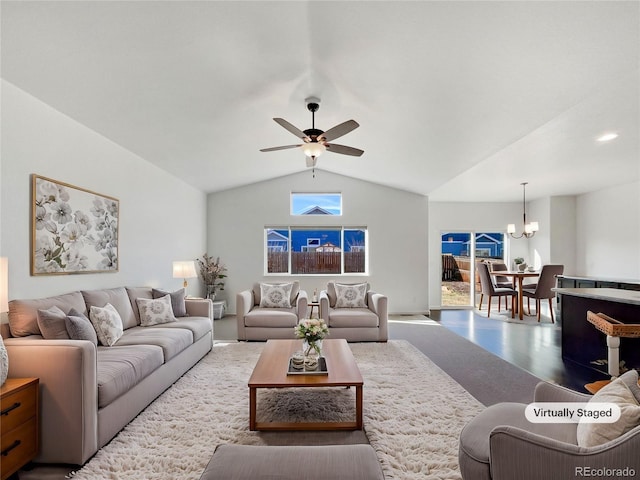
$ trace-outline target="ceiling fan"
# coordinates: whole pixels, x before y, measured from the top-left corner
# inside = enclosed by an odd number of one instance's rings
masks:
[[[305,100],[307,104],[307,108],[312,114],[312,128],[302,131],[287,121],[281,118],[273,118],[274,121],[305,142],[300,144],[266,148],[259,150],[265,152],[296,148],[301,148],[307,157],[307,167],[316,167],[317,158],[325,151],[352,156],[361,156],[365,151],[352,147],[331,143],[329,143],[333,140],[345,135],[360,126],[355,120],[349,120],[338,125],[326,131],[323,131],[315,128],[315,112],[318,111],[320,100],[314,97],[310,97]]]

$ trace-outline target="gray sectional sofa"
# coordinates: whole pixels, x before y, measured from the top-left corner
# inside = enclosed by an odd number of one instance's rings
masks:
[[[141,317],[137,299],[154,299],[152,288],[120,288],[72,292],[64,295],[34,300],[11,300],[9,307],[10,336],[3,335],[9,358],[9,377],[36,377],[40,379],[40,450],[35,462],[52,463],[83,464],[155,399],[211,350],[213,339],[213,307],[209,300],[182,299],[172,294],[170,299],[180,304],[184,315],[171,322],[141,327]],[[71,309],[89,318],[92,306],[104,308],[108,303],[115,307],[122,321],[123,335],[111,346],[96,345],[93,341],[65,338],[65,332],[53,333],[43,327],[49,336],[58,335],[54,340],[45,338],[39,326],[38,312],[57,306],[67,315]],[[178,307],[173,305],[174,313]]]

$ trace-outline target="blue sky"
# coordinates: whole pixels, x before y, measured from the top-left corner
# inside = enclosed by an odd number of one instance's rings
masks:
[[[299,215],[306,211],[312,207],[317,206],[322,208],[328,211],[334,215],[342,215],[341,197],[341,193],[318,193],[314,194],[308,193],[291,193],[291,211],[292,215]]]

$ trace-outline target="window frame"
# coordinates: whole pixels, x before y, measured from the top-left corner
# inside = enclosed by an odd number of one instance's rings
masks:
[[[369,276],[369,236],[368,227],[360,225],[356,226],[334,225],[330,226],[326,225],[300,225],[278,226],[270,226],[268,225],[264,227],[263,246],[263,270],[264,276],[292,276],[296,277],[301,276],[307,277],[352,276]],[[292,232],[298,230],[335,230],[339,231],[341,245],[340,246],[340,272],[332,273],[292,273],[292,256],[293,250]],[[288,231],[287,254],[288,252],[287,267],[287,272],[268,272],[269,262],[268,256],[269,252],[274,250],[269,248],[268,243],[269,232],[274,231],[284,231]],[[364,236],[364,245],[356,245],[354,251],[360,252],[364,251],[364,272],[345,272],[345,232],[350,230],[359,230],[363,232]],[[349,246],[350,251],[355,247]]]

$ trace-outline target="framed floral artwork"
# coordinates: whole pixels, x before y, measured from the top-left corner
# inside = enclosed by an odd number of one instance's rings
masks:
[[[115,272],[119,270],[118,248],[119,204],[117,199],[42,176],[32,175],[32,228],[31,275],[46,275]]]

